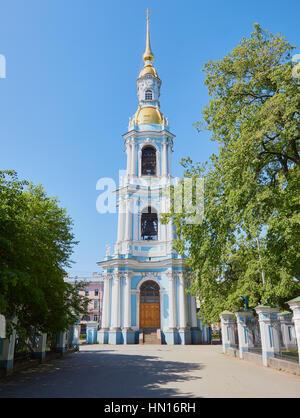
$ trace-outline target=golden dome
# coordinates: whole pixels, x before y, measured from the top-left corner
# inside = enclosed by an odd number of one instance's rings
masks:
[[[159,78],[156,70],[152,65],[145,65],[143,69],[141,70],[138,78],[140,78],[148,74],[150,74],[157,78]]]
[[[143,107],[136,112],[135,117],[135,122],[137,125],[140,124],[162,124],[163,120],[161,112],[156,108],[152,107]]]

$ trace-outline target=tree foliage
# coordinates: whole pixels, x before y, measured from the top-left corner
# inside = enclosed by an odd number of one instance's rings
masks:
[[[79,295],[78,290],[82,289],[82,284],[78,283],[74,286],[63,281],[66,275],[65,268],[69,266],[73,247],[76,243],[72,231],[72,222],[65,209],[60,208],[56,199],[47,196],[42,186],[36,186],[26,181],[20,181],[14,171],[1,171],[0,176],[0,311],[7,319],[15,319],[19,334],[30,333],[34,326],[42,332],[54,333],[59,330],[63,330],[76,321],[79,315],[86,312],[86,300]]]
[[[236,48],[221,60],[208,62],[204,67],[207,87],[211,98],[203,113],[203,120],[195,124],[200,133],[203,128],[211,131],[211,140],[219,143],[219,155],[212,155],[206,165],[195,163],[189,158],[182,160],[186,177],[205,177],[205,194],[204,198],[205,214],[203,222],[197,225],[191,225],[186,222],[187,210],[180,214],[172,212],[168,216],[173,216],[177,232],[176,249],[183,254],[187,254],[187,261],[193,270],[195,279],[191,290],[200,296],[202,313],[209,322],[218,320],[219,314],[224,309],[235,310],[242,307],[241,296],[248,296],[251,307],[266,301],[283,307],[286,301],[299,294],[299,284],[292,278],[300,275],[300,236],[300,186],[299,182],[300,166],[299,146],[300,132],[300,93],[298,80],[292,77],[293,64],[291,58],[293,47],[280,35],[273,35],[255,24],[255,29],[249,38],[244,38]]]

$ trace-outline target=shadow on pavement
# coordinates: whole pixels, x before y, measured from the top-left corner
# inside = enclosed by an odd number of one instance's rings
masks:
[[[36,369],[20,373],[0,381],[0,397],[67,397],[75,398],[79,397],[90,398],[96,397],[101,398],[137,398],[141,397],[150,398],[187,397],[192,395],[178,390],[172,387],[175,382],[202,379],[197,376],[192,376],[191,372],[201,370],[204,366],[197,363],[191,363],[162,360],[154,355],[120,354],[114,351],[83,351],[71,354],[61,359],[41,365]],[[168,386],[162,388],[158,385]]]

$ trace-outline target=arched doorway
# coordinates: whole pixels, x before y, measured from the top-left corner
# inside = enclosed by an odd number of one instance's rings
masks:
[[[160,291],[159,286],[155,281],[149,280],[142,284],[140,291],[140,329],[147,328],[160,328]]]

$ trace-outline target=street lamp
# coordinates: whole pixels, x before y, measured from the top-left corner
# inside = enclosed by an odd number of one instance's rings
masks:
[[[245,301],[245,309],[248,310],[249,309],[248,302],[248,296],[244,297],[245,296],[240,296],[241,299]]]

